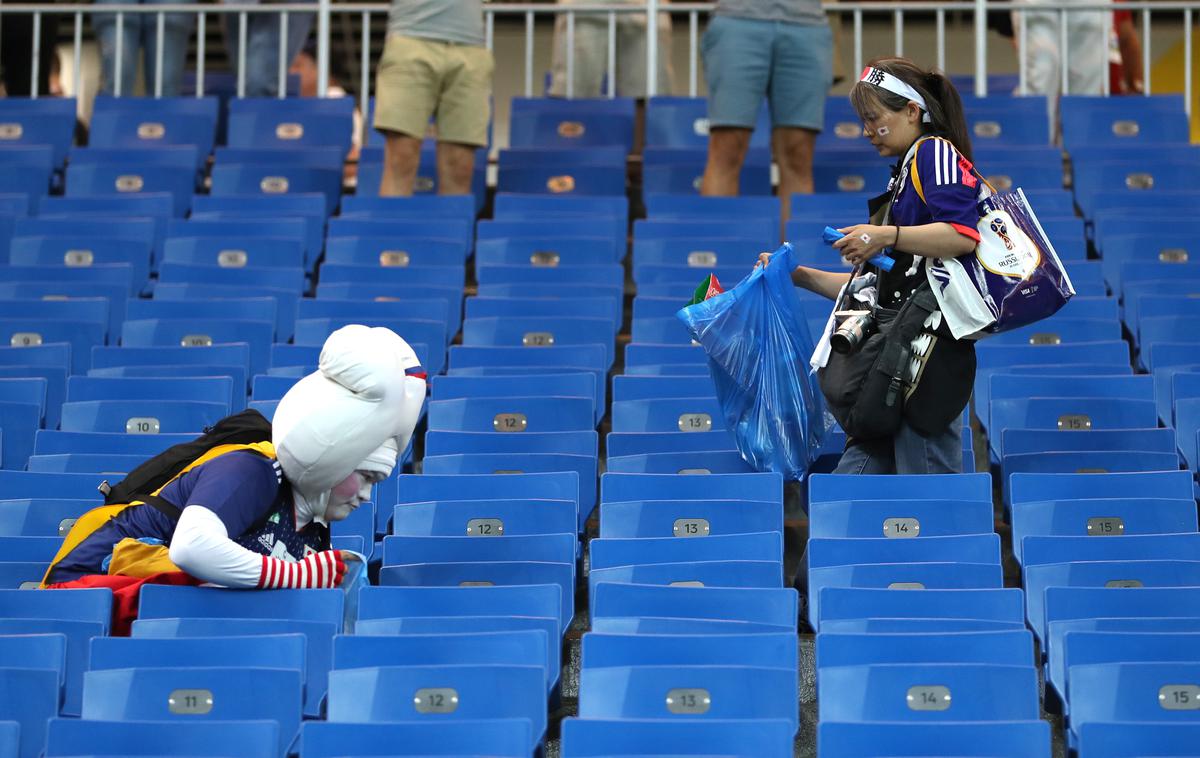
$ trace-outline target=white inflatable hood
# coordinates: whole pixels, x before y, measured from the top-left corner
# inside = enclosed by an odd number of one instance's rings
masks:
[[[392,330],[351,324],[332,333],[323,345],[318,369],[293,386],[280,401],[273,419],[273,440],[278,460],[297,494],[298,518],[322,521],[330,490],[358,468],[390,475],[399,454],[407,448],[425,398],[426,382],[418,360],[410,346]]]

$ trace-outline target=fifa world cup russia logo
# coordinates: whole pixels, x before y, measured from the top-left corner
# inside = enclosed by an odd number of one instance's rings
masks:
[[[998,236],[999,236],[1008,250],[1014,250],[1014,245],[1008,233],[1006,224],[1001,218],[996,218],[991,221],[990,226],[991,230]]]

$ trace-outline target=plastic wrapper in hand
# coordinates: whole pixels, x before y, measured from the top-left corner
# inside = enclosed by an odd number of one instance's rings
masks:
[[[791,280],[791,272],[798,264],[793,247],[786,243],[772,255],[768,266],[758,268],[729,291],[680,310],[677,314],[706,353],[720,406],[742,457],[756,470],[779,472],[791,481],[801,479],[818,453],[825,431],[823,400],[807,362],[814,348],[802,307]]]

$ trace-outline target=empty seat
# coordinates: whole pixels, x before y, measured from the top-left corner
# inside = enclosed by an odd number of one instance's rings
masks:
[[[310,98],[291,98],[280,100],[273,98],[239,98],[229,102],[228,142],[231,147],[267,147],[298,148],[318,146],[337,146],[343,154],[349,149],[353,130],[352,117],[355,103],[352,98],[338,98],[317,100]]]
[[[744,622],[730,627],[753,625],[759,631],[795,629],[798,607],[798,596],[794,589],[761,589],[694,587],[663,587],[626,584],[603,583],[596,586],[590,607],[593,629],[599,631],[602,625],[611,628],[610,622],[622,619],[650,618],[667,619],[677,633],[687,633],[693,622],[718,621]],[[597,626],[600,619],[606,620]]]
[[[528,585],[524,586],[412,587],[366,587],[361,591],[358,620],[420,617],[527,616],[559,619],[562,615],[562,598],[560,589],[553,585]]]
[[[96,400],[63,403],[62,427],[64,431],[142,434],[175,433],[199,433],[229,413],[229,404],[195,401],[151,400]]]
[[[1160,756],[1186,756],[1194,751],[1200,735],[1200,724],[1163,722],[1143,723],[1129,722],[1122,717],[1121,722],[1107,723],[1095,721],[1083,723],[1077,730],[1080,754],[1092,758],[1133,758],[1149,753]]]
[[[691,533],[714,536],[763,532],[783,532],[782,511],[777,503],[766,501],[734,500],[640,500],[607,502],[600,506],[600,538],[644,538],[684,536]]]
[[[883,589],[827,587],[820,590],[820,616],[816,619],[818,632],[824,630],[826,622],[859,619],[931,619],[937,621],[929,628],[941,630],[940,622],[951,620],[966,620],[986,622],[983,626],[998,626],[1024,628],[1024,595],[1019,590],[1005,589],[928,590],[916,589],[899,592]],[[956,625],[950,624],[944,630],[952,630]]]
[[[468,632],[447,634],[404,634],[402,644],[392,635],[341,635],[334,639],[334,670],[369,668],[379,666],[533,666],[541,669],[545,688],[552,689],[558,681],[559,671],[547,668],[547,652],[551,645],[559,646],[557,626],[550,637],[543,629]]]
[[[988,501],[903,500],[871,500],[817,501],[809,504],[810,538],[892,537],[927,537],[969,534],[987,534],[993,530],[993,504]]]
[[[60,685],[59,672],[49,669],[27,668],[7,668],[0,668],[0,720],[20,723],[20,737],[15,758],[37,758],[42,754],[47,721],[57,716]]]
[[[527,747],[532,752],[541,741],[546,727],[547,712],[543,668],[536,666],[462,665],[443,666],[428,665],[424,666],[389,666],[332,671],[330,675],[329,720],[335,722],[369,723],[376,721],[409,721],[421,719],[449,720],[499,718],[527,719],[532,725],[531,740]]]
[[[514,98],[512,104],[510,144],[514,147],[592,148],[599,146],[617,146],[627,152],[632,148],[634,107],[633,100],[628,98],[594,98],[571,100],[551,98]]]
[[[1051,754],[1050,724],[1038,718],[1019,722],[933,723],[867,723],[823,722],[818,725],[818,742],[823,758],[867,758],[885,753],[897,756],[971,756],[980,758],[997,755],[1018,755],[1030,758],[1049,758]]]
[[[1193,501],[1180,499],[1122,498],[1082,498],[1060,500],[1024,502],[1013,506],[1011,516],[1014,554],[1018,561],[1022,560],[1025,538],[1030,535],[1045,536],[1115,536],[1197,532],[1196,510]]]
[[[676,754],[689,755],[710,755],[717,754],[739,758],[790,758],[793,754],[794,723],[788,720],[746,719],[723,720],[601,719],[567,718],[562,721],[562,758],[594,758],[617,755],[635,755],[645,751],[648,745],[659,746]]]
[[[497,432],[502,433],[584,431],[593,429],[595,424],[594,400],[590,397],[480,397],[432,401],[428,404],[430,429],[444,431]]]
[[[1142,662],[1081,665],[1069,667],[1068,678],[1071,683],[1070,724],[1071,734],[1077,738],[1082,725],[1094,722],[1196,722],[1194,703],[1196,682],[1200,676],[1200,663],[1162,662]]]
[[[1047,625],[1056,621],[1083,618],[1121,618],[1138,617],[1142,618],[1200,616],[1200,598],[1196,587],[1144,588],[1104,587],[1052,587],[1045,589],[1045,626],[1033,629],[1044,647],[1047,637]]]
[[[574,533],[578,528],[577,506],[573,500],[448,500],[426,503],[414,503],[397,506],[392,523],[392,534],[408,536],[476,536],[497,533],[510,537],[528,535]]]
[[[580,677],[579,717],[585,719],[677,719],[687,721],[733,719],[786,719],[798,730],[799,719],[796,707],[795,672],[786,668],[719,665],[641,665],[583,668]]]
[[[933,721],[1011,721],[1036,720],[1040,715],[1037,671],[1032,665],[897,663],[860,666],[836,666],[821,669],[818,679],[818,699],[821,721],[848,722],[910,721],[919,723]]]
[[[64,537],[76,519],[89,509],[98,505],[99,501],[48,499],[13,499],[0,501],[0,535],[28,537]]]
[[[205,755],[218,755],[230,758],[262,758],[273,755],[280,749],[279,725],[272,721],[215,721],[189,722],[182,719],[170,721],[96,721],[73,719],[54,719],[49,723],[46,750],[47,757],[88,755],[105,756],[155,755],[185,757],[202,750]]]
[[[674,537],[625,539],[621,538],[604,538],[592,540],[590,544],[590,568],[597,569],[624,566],[663,563],[689,563],[701,561],[749,561],[762,560],[781,563],[783,558],[782,534],[776,532],[712,536],[702,539],[678,539]]]
[[[307,758],[338,758],[347,754],[374,755],[448,756],[485,754],[499,758],[522,758],[529,754],[532,726],[526,719],[492,719],[480,720],[456,720],[444,722],[432,720],[410,721],[395,723],[344,723],[313,721],[306,724],[302,731],[302,757]]]

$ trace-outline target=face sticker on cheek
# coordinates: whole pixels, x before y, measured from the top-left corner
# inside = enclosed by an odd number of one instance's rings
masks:
[[[879,136],[887,136],[890,132],[889,128],[885,125],[881,125],[875,130],[875,134]]]

